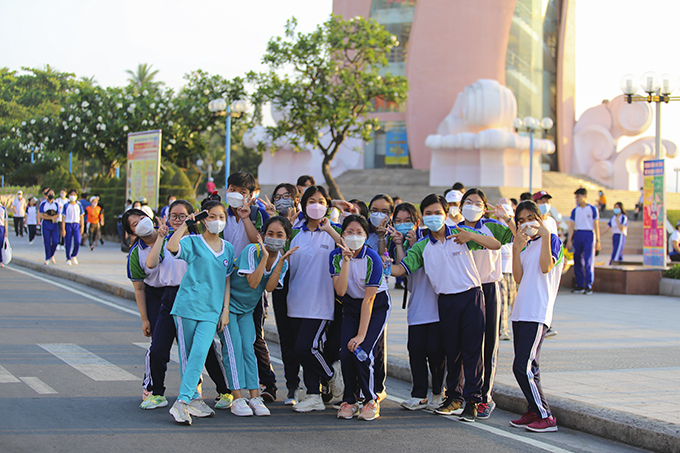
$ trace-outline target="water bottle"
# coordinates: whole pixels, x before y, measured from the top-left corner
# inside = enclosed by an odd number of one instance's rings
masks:
[[[354,351],[354,353],[358,360],[362,362],[367,361],[368,357],[367,353],[359,346],[357,346]]]
[[[391,276],[391,260],[388,253],[387,250],[384,254],[387,260],[383,262],[383,273],[386,278],[390,276]]]

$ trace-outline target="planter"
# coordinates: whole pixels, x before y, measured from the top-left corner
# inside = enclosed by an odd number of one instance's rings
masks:
[[[662,295],[669,296],[680,297],[680,279],[662,278],[661,277],[659,285],[659,294]]]

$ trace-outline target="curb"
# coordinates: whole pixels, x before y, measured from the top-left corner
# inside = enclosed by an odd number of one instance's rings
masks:
[[[561,426],[647,450],[668,453],[680,453],[680,425],[652,419],[642,416],[635,416],[629,413],[599,407],[556,396],[546,395],[553,413]],[[78,283],[126,299],[134,301],[134,290],[111,283],[104,282],[61,269],[40,264],[25,259],[14,257],[12,261],[16,265],[42,273]],[[496,383],[494,387],[494,400],[499,408],[522,415],[526,410],[527,402],[519,389]],[[408,361],[388,356],[387,371],[388,376],[407,382],[411,382],[411,375]],[[263,330],[266,341],[278,344],[279,338],[275,326],[266,323]]]

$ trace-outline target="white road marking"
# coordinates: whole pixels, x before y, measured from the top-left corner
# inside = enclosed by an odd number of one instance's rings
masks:
[[[100,357],[75,344],[39,344],[40,347],[47,351],[77,370],[96,381],[138,381],[140,378],[107,361]]]
[[[57,394],[57,392],[38,378],[36,377],[20,377],[21,380],[39,394]]]
[[[171,361],[176,362],[174,363],[179,363],[179,359],[178,350],[177,346],[173,344],[172,349],[171,347],[170,357]],[[150,343],[146,342],[136,342],[132,344],[144,349],[148,349],[150,345]]]
[[[50,280],[12,267],[5,267],[8,269],[34,278],[43,282],[48,283],[68,291],[102,304],[130,314],[140,316],[138,311],[110,302],[84,292]]]
[[[511,433],[495,427],[481,423],[474,422],[476,423],[461,422],[468,426],[486,431],[495,435],[508,438],[526,444],[554,453],[572,453],[571,451],[558,447],[530,438]],[[404,401],[404,399],[388,395],[386,399],[400,404]],[[440,416],[452,420],[459,420],[458,416]]]
[[[13,383],[20,382],[17,378],[13,376],[10,372],[0,365],[0,383]]]

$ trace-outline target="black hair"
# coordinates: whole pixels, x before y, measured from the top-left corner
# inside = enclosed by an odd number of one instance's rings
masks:
[[[206,198],[201,202],[201,210],[206,212],[217,206],[223,207],[222,208],[227,215],[227,209],[225,205],[221,203],[221,198],[219,194],[215,191]]]
[[[275,188],[272,194],[271,201],[273,202],[274,198],[276,194],[281,188],[285,188],[291,195],[296,201],[299,197],[299,191],[295,185],[288,183],[279,183]]]
[[[460,206],[463,206],[467,198],[473,194],[477,194],[481,198],[484,205],[483,208],[483,218],[489,218],[489,214],[487,212],[487,207],[488,201],[486,196],[482,189],[475,188],[471,188],[466,191],[462,198],[460,202]]]
[[[510,198],[510,201],[512,205],[517,206],[518,204],[518,200],[515,198]]]
[[[623,215],[626,215],[626,212],[622,202],[619,201],[619,202],[614,203],[614,207],[619,206]]]
[[[359,212],[360,215],[366,218],[368,218],[369,214],[368,205],[367,207],[366,203],[361,200],[357,199],[351,199],[353,200],[349,200],[349,202],[358,206]]]
[[[262,230],[265,235],[270,225],[277,222],[280,223],[283,228],[288,240],[292,237],[292,226],[290,222],[286,217],[282,216],[274,216],[269,218],[269,219],[264,226],[263,230]]]
[[[135,203],[139,203],[141,207],[142,205],[142,203],[138,200],[137,200],[133,202],[132,205],[133,207]]]
[[[365,232],[367,239],[369,235],[369,228],[368,221],[362,216],[356,214],[352,214],[348,216],[343,220],[341,235],[349,225],[350,223],[355,222],[359,223]]]
[[[193,205],[186,200],[182,199],[176,199],[170,206],[168,210],[168,216],[170,215],[169,214],[175,206],[181,205],[185,207],[187,211],[188,214],[192,214],[194,212],[194,208]]]
[[[62,190],[63,192],[67,192],[68,191],[64,188],[60,189],[60,193]]]
[[[421,201],[420,208],[421,215],[425,209],[431,205],[439,203],[442,207],[445,212],[448,212],[448,207],[449,207],[448,203],[444,197],[440,195],[436,194],[430,194]]]
[[[69,195],[73,193],[77,194],[77,190],[76,189],[72,189],[68,191],[67,195]]]
[[[310,220],[306,213],[306,209],[309,198],[310,198],[318,192],[326,199],[327,213],[329,208],[330,209],[332,201],[326,190],[323,186],[319,185],[313,185],[308,188],[304,193],[302,197],[301,202],[302,211],[305,217],[305,219]]]
[[[418,211],[415,205],[409,202],[404,202],[396,206],[392,218],[393,223],[398,213],[402,211],[408,212],[415,223],[421,223],[421,215]]]
[[[536,219],[542,218],[542,214],[541,214],[537,204],[531,200],[525,200],[520,203],[516,209],[515,214],[515,223],[517,228],[519,228],[519,215],[521,211],[526,210],[533,214]]]
[[[574,195],[582,195],[586,197],[587,197],[587,190],[584,188],[578,188],[574,193]]]
[[[127,203],[132,204],[132,200],[131,199],[127,199],[126,202]]]
[[[451,190],[458,190],[462,192],[465,192],[465,188],[464,184],[460,182],[455,182],[457,183],[454,183]]]
[[[41,193],[45,194],[44,193],[48,190],[49,190],[49,187],[45,186],[47,187],[42,187]]]
[[[532,194],[529,192],[525,192],[520,195],[520,201],[532,200]]]
[[[129,224],[129,217],[133,215],[143,217],[148,217],[148,215],[143,211],[139,209],[132,208],[127,211],[123,214],[122,219],[121,219],[124,231],[130,235],[135,235],[135,233],[132,229]]]
[[[307,182],[311,182],[312,187],[313,186],[317,184],[316,183],[314,177],[310,175],[301,175],[297,180],[297,186],[304,186]]]
[[[390,214],[393,213],[395,205],[393,199],[389,195],[380,193],[382,194],[378,194],[373,197],[368,205],[370,211],[370,208],[374,202],[381,199],[385,201],[389,204],[390,208]]]
[[[170,198],[177,198],[173,195],[168,195],[167,199],[169,202]]]
[[[251,193],[256,189],[257,183],[254,177],[251,173],[244,171],[239,171],[231,174],[228,178],[227,182],[227,186],[243,187],[247,189]]]

